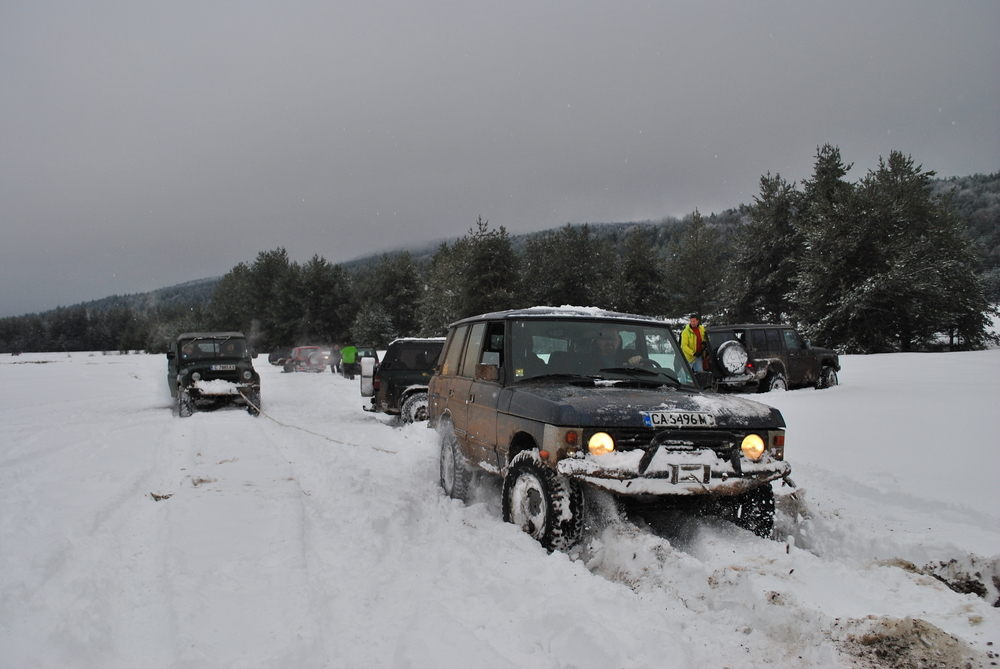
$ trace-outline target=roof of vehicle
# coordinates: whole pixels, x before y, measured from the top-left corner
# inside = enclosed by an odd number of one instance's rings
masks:
[[[541,306],[490,313],[470,317],[456,321],[453,325],[474,321],[529,318],[569,318],[592,319],[596,318],[607,319],[640,321],[662,325],[669,325],[662,320],[647,316],[610,311],[594,307],[580,307],[568,305],[559,307]]]
[[[245,338],[243,332],[231,331],[225,332],[188,332],[178,335],[177,340],[185,339],[206,338],[230,338],[234,337]]]
[[[706,330],[719,329],[752,328],[793,328],[793,326],[786,324],[733,324],[731,325],[720,325],[706,326]]]
[[[389,347],[398,343],[442,343],[446,341],[446,337],[417,338],[415,337],[405,337],[401,338],[398,338],[389,343]]]

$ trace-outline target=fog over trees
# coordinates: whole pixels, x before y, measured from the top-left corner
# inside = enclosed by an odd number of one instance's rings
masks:
[[[0,319],[0,351],[87,350],[162,350],[179,332],[197,330],[242,330],[258,351],[305,343],[330,344],[346,341],[383,347],[396,336],[441,336],[450,322],[474,314],[528,306],[573,304],[675,319],[700,312],[710,324],[742,322],[792,322],[817,344],[859,353],[938,349],[974,349],[989,345],[989,317],[1000,298],[1000,173],[939,180],[903,153],[893,152],[857,182],[845,179],[851,167],[835,145],[818,147],[812,175],[799,185],[770,172],[760,178],[760,190],[751,203],[707,217],[698,212],[653,223],[581,224],[514,237],[480,217],[463,237],[422,254],[406,250],[337,266],[317,255],[302,265],[290,259],[284,248],[260,252],[255,260],[238,264],[216,282],[206,280],[136,296],[118,296],[43,313]]]

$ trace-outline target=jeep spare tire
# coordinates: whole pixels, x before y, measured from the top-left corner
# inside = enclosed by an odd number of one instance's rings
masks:
[[[718,365],[725,375],[730,376],[734,376],[744,374],[748,360],[748,355],[746,350],[742,343],[737,340],[730,340],[721,344],[715,353],[716,361]]]

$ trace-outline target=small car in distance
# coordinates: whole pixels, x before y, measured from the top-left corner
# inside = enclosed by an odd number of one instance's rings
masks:
[[[253,367],[252,360],[257,355],[249,351],[243,333],[235,332],[190,332],[180,334],[166,355],[168,361],[167,380],[171,395],[177,402],[177,412],[180,417],[188,417],[196,411],[212,409],[233,405],[245,407],[250,415],[257,416],[261,410],[260,377]]]
[[[374,367],[370,381],[366,380],[366,373],[363,366],[361,380],[362,396],[371,398],[371,404],[363,407],[365,411],[398,415],[407,423],[427,420],[427,387],[445,340],[441,338],[401,338],[390,343],[381,362]]]
[[[326,357],[319,346],[303,346],[291,349],[289,356],[285,361],[283,367],[283,372],[312,372],[316,373],[325,371],[326,365]]]

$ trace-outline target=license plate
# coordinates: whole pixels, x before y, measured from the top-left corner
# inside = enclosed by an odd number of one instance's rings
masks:
[[[213,371],[236,371],[236,365],[218,364],[220,365],[213,365],[209,368]]]
[[[686,412],[643,412],[643,422],[646,427],[716,427],[714,415],[708,413]]]

